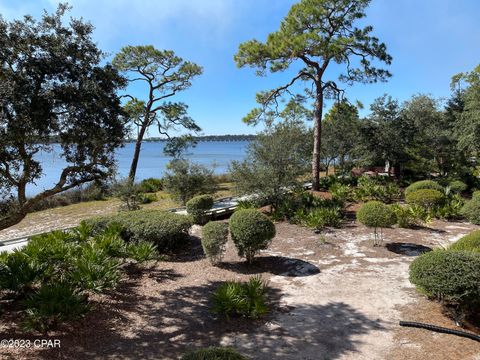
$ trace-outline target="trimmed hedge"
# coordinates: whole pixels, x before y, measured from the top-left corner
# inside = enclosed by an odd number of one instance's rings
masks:
[[[208,347],[210,348],[201,349],[185,353],[180,360],[247,360],[247,358],[243,356],[233,349],[232,348],[216,347]]]
[[[221,261],[223,254],[225,245],[228,239],[228,224],[224,222],[215,222],[211,221],[206,224],[202,229],[202,234],[201,243],[206,256],[210,260],[213,265]]]
[[[206,222],[205,216],[205,212],[211,209],[214,203],[214,198],[210,195],[201,195],[193,198],[186,203],[186,207],[187,213],[192,216],[193,220],[196,224],[202,224]]]
[[[124,240],[133,242],[148,241],[155,244],[159,252],[167,252],[175,250],[185,245],[188,239],[188,231],[192,225],[192,219],[188,216],[157,210],[138,210],[129,212],[122,212],[114,215],[90,219],[85,221],[85,224],[92,226],[94,233],[102,231],[114,224],[118,225],[121,230],[121,235]]]
[[[476,230],[458,240],[449,247],[449,250],[458,251],[465,251],[476,252],[480,253],[480,230]]]
[[[441,185],[434,181],[430,180],[424,180],[422,181],[418,181],[413,183],[405,189],[405,196],[406,196],[411,193],[419,190],[430,189],[436,190],[443,193],[444,189]]]
[[[440,205],[445,199],[444,195],[440,191],[432,189],[421,189],[408,193],[406,196],[406,202],[410,204],[417,205],[421,206],[425,208],[431,208]]]
[[[449,187],[452,192],[460,194],[464,192],[468,189],[468,185],[463,182],[459,180],[454,180],[448,184]]]
[[[378,228],[389,227],[396,223],[396,219],[395,214],[391,208],[383,203],[378,201],[371,201],[366,203],[361,207],[357,213],[357,220],[361,223],[368,227]]]
[[[247,261],[251,263],[256,253],[263,249],[267,248],[271,240],[276,235],[275,227],[272,221],[266,216],[257,210],[251,209],[243,209],[235,212],[231,217],[229,222],[232,239],[237,249],[239,256],[246,257]]]
[[[467,201],[463,207],[460,212],[462,216],[463,216],[470,222],[477,225],[480,225],[480,196],[476,195],[475,196],[475,192],[474,195],[471,200]]]
[[[424,294],[430,297],[447,303],[460,305],[462,308],[472,310],[480,305],[480,254],[464,251],[435,250],[423,254],[414,260],[410,266],[410,281],[417,286],[418,290]]]

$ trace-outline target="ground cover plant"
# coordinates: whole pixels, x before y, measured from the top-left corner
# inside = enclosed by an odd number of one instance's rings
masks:
[[[64,322],[80,318],[90,310],[89,296],[95,293],[99,294],[116,287],[121,278],[124,266],[129,260],[141,263],[151,259],[156,259],[158,255],[155,247],[152,243],[128,244],[120,238],[120,229],[113,225],[100,232],[93,232],[92,228],[84,224],[77,228],[67,232],[59,231],[33,237],[25,247],[12,253],[3,253],[0,257],[0,296],[13,298],[18,304],[24,328],[29,331],[36,330],[44,332]]]
[[[233,281],[225,282],[217,288],[212,297],[212,312],[225,316],[228,320],[231,317],[243,317],[251,319],[257,319],[265,315],[268,311],[268,306],[266,302],[266,297],[267,285],[260,277],[255,276],[250,278],[248,282],[239,282]]]
[[[480,253],[480,230],[476,230],[465,236],[461,238],[451,245],[449,246],[449,250],[458,251],[467,251],[476,252]]]
[[[212,347],[208,348],[190,351],[186,353],[182,356],[181,360],[247,360],[247,358],[243,356],[235,350],[231,348],[219,347]]]

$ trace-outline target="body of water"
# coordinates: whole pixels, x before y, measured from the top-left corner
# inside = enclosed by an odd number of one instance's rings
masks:
[[[230,162],[234,160],[240,161],[245,158],[248,141],[213,141],[209,142],[199,142],[195,148],[190,148],[186,157],[196,163],[208,166],[213,167],[216,174],[227,173]],[[136,181],[152,177],[159,178],[164,174],[166,165],[172,159],[163,154],[164,142],[147,142],[143,143],[136,175]],[[43,175],[41,179],[37,180],[35,185],[31,184],[27,187],[27,195],[32,196],[47,188],[51,187],[58,181],[61,171],[67,165],[60,156],[61,150],[58,145],[53,145],[53,152],[46,152],[38,154],[37,158],[40,160],[43,168]],[[117,164],[118,177],[123,178],[127,176],[129,171],[134,149],[134,143],[128,143],[122,148],[118,149],[115,156]]]

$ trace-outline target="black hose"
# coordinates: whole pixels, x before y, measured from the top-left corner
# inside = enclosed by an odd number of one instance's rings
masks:
[[[451,329],[433,325],[415,322],[399,321],[400,326],[410,327],[421,328],[436,332],[450,334],[471,339],[480,342],[480,336],[475,334],[463,331]]]

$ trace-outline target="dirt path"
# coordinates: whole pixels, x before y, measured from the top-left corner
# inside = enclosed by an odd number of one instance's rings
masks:
[[[372,248],[369,229],[351,223],[344,228],[316,234],[307,229],[285,223],[277,224],[277,235],[269,249],[261,254],[253,267],[248,267],[237,257],[232,242],[228,243],[224,264],[220,267],[212,267],[204,257],[197,240],[193,240],[193,250],[174,261],[159,263],[150,269],[140,272],[134,269],[118,289],[109,296],[95,298],[95,310],[84,319],[48,334],[48,338],[61,339],[62,350],[0,350],[0,358],[28,359],[33,357],[44,359],[177,359],[187,349],[216,345],[230,345],[254,359],[416,359],[448,359],[479,360],[480,347],[477,342],[452,336],[414,329],[399,328],[398,320],[424,321],[454,328],[451,320],[442,315],[437,305],[419,296],[408,280],[408,264],[421,252],[453,241],[477,227],[468,224],[435,222],[429,228],[416,230],[394,229],[385,232],[385,246]],[[260,321],[225,320],[216,318],[210,311],[209,297],[222,280],[246,280],[252,274],[260,274],[270,282],[273,310],[266,320]],[[1,333],[16,338],[25,338],[14,318],[4,318],[0,328]]]

